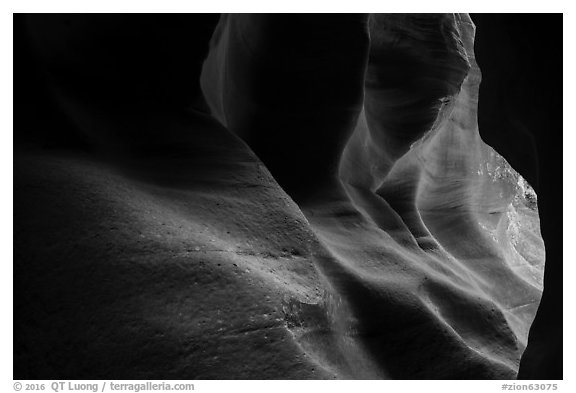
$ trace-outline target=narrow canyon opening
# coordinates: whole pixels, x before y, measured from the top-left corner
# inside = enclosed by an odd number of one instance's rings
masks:
[[[481,34],[467,14],[235,14],[218,16],[28,15],[19,19],[21,72],[15,76],[16,142],[14,164],[14,377],[20,379],[229,379],[516,379],[525,348],[534,348],[525,371],[533,377],[548,354],[558,360],[557,347],[542,344],[559,338],[550,333],[560,318],[557,281],[561,272],[553,189],[558,173],[546,133],[558,129],[551,119],[558,95],[544,82],[538,91],[550,92],[545,102],[505,90],[505,82],[529,53],[523,45],[512,72],[499,62],[509,52],[503,31],[515,25],[488,15]],[[547,59],[525,63],[540,70]],[[534,140],[527,137],[534,127],[539,130]]]

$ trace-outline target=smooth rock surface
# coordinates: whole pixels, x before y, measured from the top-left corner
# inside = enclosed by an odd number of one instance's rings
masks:
[[[543,256],[537,213],[526,201],[513,205],[524,182],[499,155],[481,141],[476,120],[480,74],[474,58],[474,26],[468,15],[372,15],[366,20],[370,35],[370,52],[366,63],[364,109],[349,105],[360,118],[343,150],[336,175],[328,170],[315,176],[320,187],[301,185],[297,192],[279,176],[279,183],[288,187],[321,240],[337,261],[320,267],[341,297],[353,318],[345,327],[346,335],[368,350],[375,364],[391,378],[513,378],[541,295]],[[220,20],[219,33],[213,37],[211,53],[204,65],[202,86],[212,111],[223,124],[242,135],[264,123],[272,137],[285,136],[283,129],[289,127],[297,133],[307,128],[307,120],[316,118],[315,105],[302,100],[299,121],[286,121],[293,109],[283,106],[273,114],[283,122],[276,130],[263,97],[262,111],[252,104],[257,77],[248,72],[256,58],[272,68],[285,62],[259,55],[258,47],[247,49],[245,42],[233,40],[244,35],[243,16],[231,15]],[[535,256],[512,243],[512,226],[526,223],[533,228],[526,241],[537,249]],[[306,84],[289,87],[309,98],[321,93],[320,86]],[[289,146],[278,146],[270,160],[262,157],[275,176],[276,158],[289,153]],[[297,158],[311,166],[313,162],[305,153]],[[331,70],[318,61],[315,65],[330,75]],[[295,47],[295,59],[308,48]],[[234,75],[243,75],[242,85],[236,85]],[[333,105],[330,110],[340,114],[339,106]],[[266,39],[275,40],[272,30]],[[337,147],[328,144],[323,151]],[[249,117],[248,123],[236,119]]]
[[[467,15],[223,15],[213,35],[200,82],[208,105],[194,91],[196,83],[184,65],[199,70],[199,60],[184,52],[174,53],[164,65],[162,54],[209,30],[206,24],[162,21],[166,28],[150,49],[144,40],[123,57],[121,50],[157,23],[155,19],[104,24],[95,19],[28,19],[28,32],[50,74],[49,92],[71,133],[78,133],[90,148],[16,150],[14,166],[15,232],[15,379],[137,379],[394,378],[452,379],[515,378],[542,289],[544,253],[534,190],[496,152],[482,142],[476,122],[480,73],[473,54],[474,27]],[[165,74],[177,60],[183,62],[171,75]],[[208,41],[199,38],[194,46],[208,48]],[[45,24],[62,26],[51,31]]]

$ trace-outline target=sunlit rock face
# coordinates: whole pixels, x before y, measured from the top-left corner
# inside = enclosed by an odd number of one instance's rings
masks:
[[[45,116],[32,116],[22,107],[20,117],[37,118],[35,134],[53,142],[52,149],[28,146],[14,152],[14,378],[21,379],[332,379],[336,378],[457,379],[514,378],[541,292],[544,249],[540,236],[536,195],[525,181],[479,137],[476,116],[480,75],[473,52],[474,28],[467,15],[222,15],[207,49],[212,26],[199,17],[49,16],[34,15],[27,19],[29,37],[50,78],[47,89],[72,135],[80,136],[89,148],[63,148],[52,140],[64,122],[44,123]],[[202,94],[196,88],[200,63]]]
[[[358,357],[371,366],[346,370],[354,377],[421,378],[514,378],[541,295],[544,257],[534,190],[492,149],[480,140],[477,123],[478,92],[481,76],[474,57],[474,26],[467,15],[371,15],[367,22],[371,43],[365,64],[355,64],[353,69],[364,71],[364,98],[362,106],[347,102],[351,118],[358,118],[355,126],[339,123],[350,135],[340,144],[342,130],[333,134],[329,143],[321,148],[308,141],[327,157],[337,156],[336,173],[331,184],[330,171],[314,173],[318,184],[330,184],[320,191],[313,186],[296,189],[276,170],[276,157],[261,156],[279,182],[298,203],[329,256],[318,258],[316,264],[329,286],[324,307],[338,342],[329,347],[319,338],[309,334],[300,339],[304,347],[330,369],[346,369],[334,358],[333,351],[350,364]],[[304,99],[298,109],[300,125],[285,119],[296,109],[277,107],[275,120],[258,111],[268,105],[264,99],[262,107],[254,109],[252,83],[255,76],[241,72],[259,55],[245,43],[230,41],[247,30],[237,23],[244,17],[231,15],[220,21],[219,33],[213,37],[212,51],[204,65],[202,88],[215,116],[226,126],[242,135],[264,123],[272,138],[285,138],[286,121],[298,136],[301,128],[308,129],[306,120],[314,119],[314,106]],[[297,85],[305,97],[321,94],[316,86]],[[295,154],[298,169],[308,161],[307,155]],[[274,153],[281,156],[295,151],[279,146]],[[248,77],[240,82],[230,76],[230,70]],[[300,49],[296,46],[291,53],[297,58]],[[339,115],[339,105],[328,108]],[[308,65],[322,68],[323,63]]]
[[[361,210],[367,199],[356,190],[363,189],[382,197],[399,217],[398,225],[402,223],[422,250],[443,253],[449,262],[440,269],[441,275],[453,282],[463,279],[468,287],[500,305],[508,322],[522,345],[526,344],[527,330],[534,317],[542,288],[543,266],[543,243],[539,234],[535,192],[501,157],[480,140],[477,124],[477,111],[480,71],[475,61],[473,48],[474,26],[467,16],[440,15],[436,16],[394,15],[372,16],[371,31],[371,59],[367,75],[365,111],[343,155],[340,174],[352,200]],[[390,60],[400,58],[405,61]]]

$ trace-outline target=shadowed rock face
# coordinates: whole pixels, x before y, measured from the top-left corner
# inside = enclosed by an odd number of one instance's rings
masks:
[[[515,378],[542,290],[544,257],[535,192],[503,159],[480,139],[477,118],[480,73],[474,57],[474,26],[467,15],[222,15],[214,31],[199,83],[212,115],[194,91],[192,73],[180,71],[154,78],[155,73],[178,61],[198,70],[205,55],[173,54],[165,65],[161,55],[212,29],[209,23],[145,18],[136,23],[112,17],[111,23],[66,17],[29,18],[27,30],[50,75],[49,91],[72,133],[81,134],[91,150],[20,150],[15,159],[15,378],[118,379],[307,378]],[[138,31],[170,44],[148,48]],[[147,59],[133,76],[128,70],[142,59]],[[134,41],[139,42],[127,56],[121,50]],[[208,49],[208,39],[197,39],[195,46]],[[163,27],[158,35],[149,33],[154,25]],[[182,77],[191,84],[169,83]]]
[[[332,181],[336,173],[340,154],[362,108],[363,94],[363,83],[369,44],[367,15],[223,15],[212,38],[210,53],[203,67],[201,86],[213,114],[231,131],[241,136],[274,174],[279,183],[293,196],[305,190],[326,188],[325,182]]]
[[[563,18],[561,13],[546,17],[537,14],[528,16],[477,14],[473,17],[478,27],[476,45],[479,63],[485,75],[484,82],[481,87],[481,95],[491,98],[480,101],[480,131],[483,139],[501,153],[534,187],[538,193],[542,235],[546,245],[546,265],[543,297],[531,329],[528,347],[523,356],[519,374],[520,379],[562,379],[563,261],[562,205],[560,196],[563,192],[562,149],[560,131],[562,127],[562,39]],[[540,23],[545,23],[542,29],[533,29]]]
[[[478,91],[481,77],[474,56],[474,26],[468,15],[371,15],[369,19],[370,46],[364,78],[364,100],[356,127],[340,123],[350,136],[342,152],[321,155],[339,157],[339,174],[308,172],[323,189],[301,184],[284,183],[281,172],[277,178],[298,203],[333,260],[319,265],[321,272],[333,286],[353,320],[337,328],[365,351],[385,376],[396,378],[513,378],[541,295],[543,255],[536,212],[527,203],[513,204],[523,180],[493,150],[481,141],[477,124]],[[273,120],[266,109],[251,104],[259,76],[246,71],[257,58],[275,71],[278,61],[259,56],[258,47],[246,48],[246,42],[230,40],[243,35],[242,16],[231,16],[221,19],[219,29],[229,35],[214,35],[210,54],[204,65],[202,86],[212,111],[225,126],[242,134],[266,124],[266,132],[278,139],[307,128],[308,119],[315,119],[317,105],[303,100],[298,122],[283,122],[279,129],[273,126],[290,114],[293,108],[279,107]],[[535,257],[513,243],[511,225],[533,226],[529,241],[538,250]],[[278,157],[291,154],[291,146],[278,145],[273,156],[260,155],[275,177]],[[296,84],[306,98],[322,94],[322,85]],[[297,157],[308,168],[316,164],[306,153]],[[330,100],[323,101],[334,114],[343,109]],[[322,62],[315,63],[329,79],[334,77]],[[308,48],[300,46],[292,48],[295,59]],[[416,352],[434,354],[433,366],[426,356],[418,358]],[[232,72],[245,77],[239,89]],[[358,115],[358,107],[349,101],[346,107],[355,109],[351,116]],[[238,116],[249,116],[250,122],[237,121]],[[273,134],[290,126],[291,133]],[[323,145],[322,152],[340,147]],[[343,55],[328,53],[336,61]],[[261,102],[273,101],[271,94]],[[276,39],[272,30],[268,39]],[[355,68],[362,70],[360,60]],[[332,137],[340,139],[341,131]]]

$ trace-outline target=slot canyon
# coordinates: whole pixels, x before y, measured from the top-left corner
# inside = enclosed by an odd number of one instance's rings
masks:
[[[14,379],[562,379],[562,14],[181,14],[161,15],[15,14],[14,32]]]

